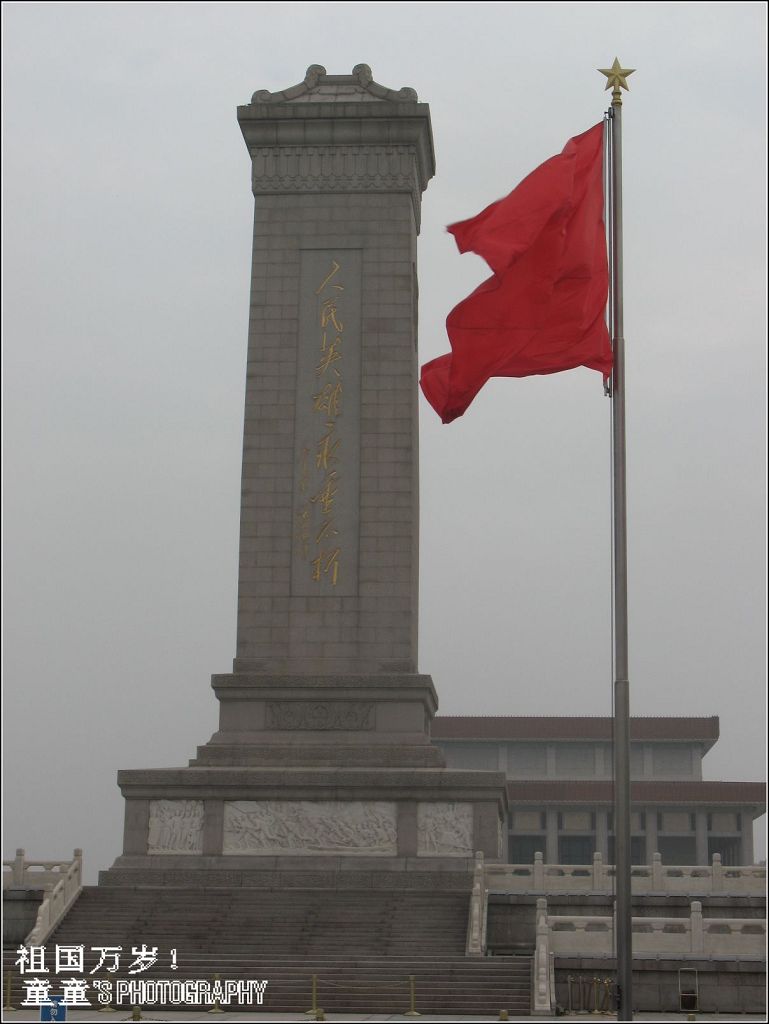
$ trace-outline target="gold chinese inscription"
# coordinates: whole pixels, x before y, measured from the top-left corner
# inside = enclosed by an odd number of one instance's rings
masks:
[[[298,532],[302,556],[306,560],[310,581],[320,584],[325,578],[335,588],[339,582],[342,569],[342,548],[336,539],[339,535],[336,512],[345,481],[340,469],[343,440],[339,430],[344,390],[344,334],[345,330],[344,291],[344,273],[340,264],[332,259],[327,272],[316,288],[317,314],[315,323],[317,347],[314,370],[315,385],[310,396],[314,436],[310,448],[303,447],[300,458],[299,489],[301,497]]]

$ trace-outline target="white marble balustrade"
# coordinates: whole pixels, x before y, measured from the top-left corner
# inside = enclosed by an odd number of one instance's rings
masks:
[[[82,889],[82,850],[75,849],[72,861],[27,861],[24,849],[17,849],[15,860],[3,861],[3,888],[45,889],[45,895],[40,905],[34,927],[24,941],[27,946],[42,944],[51,933],[73,904]]]
[[[701,902],[693,901],[690,906],[690,917],[635,917],[632,922],[632,942],[634,954],[725,956],[763,956],[766,945],[766,921],[762,919],[716,918],[703,919]],[[548,950],[556,956],[569,956],[612,955],[614,918],[584,915],[547,915]]]
[[[683,894],[766,895],[766,868],[759,866],[722,866],[720,855],[714,854],[712,865],[675,866],[663,865],[659,854],[655,854],[652,865],[636,865],[631,868],[632,891],[636,894],[658,893]],[[601,854],[596,852],[591,865],[573,865],[545,864],[541,854],[536,854],[534,864],[485,864],[485,885],[490,892],[499,893],[541,892],[546,894],[569,893],[611,893],[614,888],[614,866],[603,863]]]

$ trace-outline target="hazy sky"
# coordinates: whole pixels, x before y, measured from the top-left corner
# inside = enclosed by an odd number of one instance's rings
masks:
[[[121,851],[123,802],[114,780],[118,769],[184,765],[216,728],[217,708],[208,677],[231,669],[235,638],[238,518],[252,216],[249,161],[234,112],[258,88],[281,89],[300,81],[311,63],[342,74],[365,62],[386,87],[412,86],[431,108],[438,170],[424,197],[419,253],[421,361],[446,351],[445,314],[488,273],[478,257],[458,254],[444,225],[474,215],[601,117],[610,97],[595,69],[619,59],[634,69],[624,108],[631,711],[637,715],[720,715],[721,739],[704,763],[708,779],[762,780],[765,766],[765,39],[764,4],[718,4],[421,4],[3,4],[4,108],[5,751],[5,857],[18,845],[45,859],[85,848],[89,880]],[[446,427],[421,401],[421,670],[433,675],[444,714],[611,714],[609,404],[597,373],[579,370],[548,377],[490,382],[465,417]]]

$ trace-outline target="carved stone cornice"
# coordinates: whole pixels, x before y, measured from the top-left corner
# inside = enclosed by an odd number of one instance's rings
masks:
[[[417,199],[435,172],[435,164],[429,106],[419,102],[413,89],[391,90],[374,82],[369,67],[357,65],[352,75],[331,76],[314,64],[301,84],[279,92],[256,91],[250,104],[238,107],[238,120],[252,160],[269,162],[275,150],[285,156],[288,149],[298,153],[312,148],[316,153],[334,149],[347,158],[353,152],[378,158],[387,150],[396,150],[402,156],[407,154],[414,170],[398,170],[416,183]],[[317,186],[300,191],[318,191],[318,180],[324,181],[322,191],[365,191],[362,177],[343,172],[332,175],[345,181],[331,189],[328,176],[311,171]],[[279,175],[266,187],[254,186],[261,193],[279,191]],[[408,191],[412,186],[401,182],[396,191]],[[254,180],[261,176],[255,166]],[[289,191],[301,190],[291,184]]]

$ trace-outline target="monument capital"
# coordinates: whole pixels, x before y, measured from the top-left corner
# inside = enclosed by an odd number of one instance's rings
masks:
[[[254,165],[253,184],[255,194],[276,194],[294,191],[416,191],[415,208],[417,219],[419,197],[436,171],[429,105],[419,102],[416,91],[408,87],[394,90],[376,83],[367,64],[358,64],[350,75],[328,75],[321,65],[312,65],[301,83],[279,91],[257,90],[249,103],[238,107],[238,120]],[[356,158],[365,158],[365,168],[354,166]],[[301,158],[302,152],[307,157],[327,158],[314,161]]]
[[[408,87],[394,90],[376,83],[373,79],[371,68],[365,64],[357,64],[349,75],[328,75],[325,68],[320,65],[312,65],[308,68],[304,79],[301,83],[280,91],[258,90],[253,94],[251,103],[304,102],[352,102],[385,100],[397,102],[402,101],[417,102],[418,98],[415,89]]]

